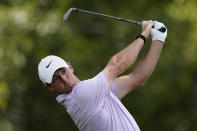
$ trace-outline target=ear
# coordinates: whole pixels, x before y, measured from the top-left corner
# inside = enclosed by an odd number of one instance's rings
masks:
[[[74,70],[70,62],[67,62],[68,65],[70,70],[71,70],[72,73],[74,73]]]
[[[54,91],[54,87],[53,89],[49,84],[45,84],[43,88],[45,88],[49,90],[50,91]]]

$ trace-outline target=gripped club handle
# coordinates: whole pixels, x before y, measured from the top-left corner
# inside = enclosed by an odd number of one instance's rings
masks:
[[[164,27],[162,27],[159,29],[158,30],[163,33],[166,32],[166,28]],[[136,25],[142,26],[142,23],[141,22],[137,22]],[[155,26],[151,27],[154,28],[154,27]]]

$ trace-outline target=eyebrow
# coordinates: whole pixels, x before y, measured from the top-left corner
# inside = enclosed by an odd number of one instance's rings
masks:
[[[66,68],[60,68],[57,70],[56,71],[53,76],[52,79],[53,81],[54,77],[58,77],[58,75],[56,75],[59,71],[66,70]]]

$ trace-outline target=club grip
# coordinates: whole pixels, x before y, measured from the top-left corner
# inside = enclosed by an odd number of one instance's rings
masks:
[[[158,30],[163,33],[166,32],[166,28],[164,27],[162,27],[159,29]]]
[[[158,30],[163,33],[166,32],[166,28],[164,27],[162,27],[159,29]],[[136,25],[141,26],[142,26],[142,22],[136,22]],[[154,27],[155,26],[151,27],[154,28]]]
[[[158,30],[163,33],[166,32],[166,28],[164,27],[162,27],[159,29]],[[151,27],[154,28],[154,27],[155,26]]]

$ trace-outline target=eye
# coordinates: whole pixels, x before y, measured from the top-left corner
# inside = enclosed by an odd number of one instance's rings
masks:
[[[66,73],[66,69],[63,69],[62,72],[62,74],[65,74]]]
[[[54,77],[52,81],[54,84],[58,79],[58,77]]]

